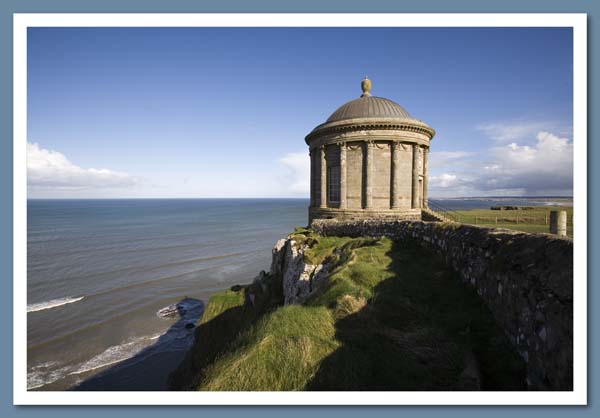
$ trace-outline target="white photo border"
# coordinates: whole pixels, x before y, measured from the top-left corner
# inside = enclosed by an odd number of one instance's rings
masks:
[[[13,112],[14,131],[13,142],[13,210],[13,270],[13,326],[13,404],[18,405],[587,405],[587,15],[583,13],[567,14],[526,13],[510,14],[436,14],[370,14],[356,13],[282,14],[278,13],[260,14],[218,13],[203,14],[157,13],[109,13],[69,14],[15,13],[13,17]],[[65,391],[47,392],[27,390],[27,185],[26,154],[27,132],[27,28],[32,27],[198,27],[573,27],[573,132],[574,154],[574,223],[578,226],[574,238],[574,266],[573,287],[574,311],[573,372],[574,380],[573,391],[447,392],[418,391],[414,392],[163,392],[158,396],[153,392],[83,392]]]

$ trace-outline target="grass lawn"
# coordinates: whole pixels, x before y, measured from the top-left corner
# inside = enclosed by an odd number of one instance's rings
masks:
[[[306,255],[313,263],[327,259],[333,267],[330,276],[305,305],[273,306],[244,326],[236,325],[247,316],[231,315],[232,310],[244,310],[241,297],[229,291],[211,298],[207,307],[210,315],[203,319],[197,331],[198,338],[194,350],[198,357],[196,375],[190,379],[189,389],[238,391],[293,390],[467,390],[479,388],[486,390],[524,390],[525,365],[511,347],[480,298],[436,255],[410,242],[397,243],[385,238],[323,238],[305,230],[296,230],[296,239],[311,246]]]
[[[569,237],[573,238],[573,207],[561,206],[539,206],[534,209],[520,210],[505,210],[501,211],[486,209],[478,209],[458,211],[452,212],[460,223],[511,229],[525,232],[540,233],[549,233],[549,223],[550,211],[555,210],[563,210],[567,211],[567,233]]]

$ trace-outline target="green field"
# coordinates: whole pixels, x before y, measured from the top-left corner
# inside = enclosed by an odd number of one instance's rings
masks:
[[[491,227],[506,228],[525,232],[540,233],[549,233],[549,223],[550,211],[555,210],[567,210],[567,232],[569,237],[573,238],[573,207],[561,206],[541,206],[534,209],[516,210],[503,210],[479,209],[456,211],[450,212],[450,217],[454,220],[461,223]]]

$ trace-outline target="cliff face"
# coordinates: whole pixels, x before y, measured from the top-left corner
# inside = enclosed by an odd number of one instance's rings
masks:
[[[280,276],[282,280],[284,304],[302,304],[313,294],[323,282],[329,273],[329,264],[325,262],[316,264],[307,263],[305,259],[305,252],[308,247],[308,244],[300,242],[291,235],[285,239],[282,239],[277,242],[272,251],[273,255],[270,273],[273,276]]]

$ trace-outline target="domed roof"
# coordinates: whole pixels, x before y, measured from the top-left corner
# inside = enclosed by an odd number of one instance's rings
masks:
[[[363,92],[360,98],[348,102],[340,107],[327,119],[326,123],[334,122],[343,120],[359,118],[384,118],[407,119],[412,119],[408,112],[398,104],[388,99],[380,97],[373,97],[370,92],[372,83],[366,76],[361,83],[361,88]]]
[[[399,131],[409,131],[416,132],[426,135],[430,140],[435,134],[435,130],[422,121],[413,117],[401,106],[395,102],[385,98],[372,96],[370,92],[371,88],[371,81],[366,77],[361,81],[362,94],[359,98],[349,101],[340,107],[323,123],[317,126],[304,138],[307,143],[314,139],[345,130],[355,131],[360,130],[374,130],[389,129]]]
[[[384,118],[413,119],[406,110],[398,104],[391,100],[385,98],[362,95],[360,98],[349,101],[340,107],[327,119],[326,123],[349,119],[360,118]]]

